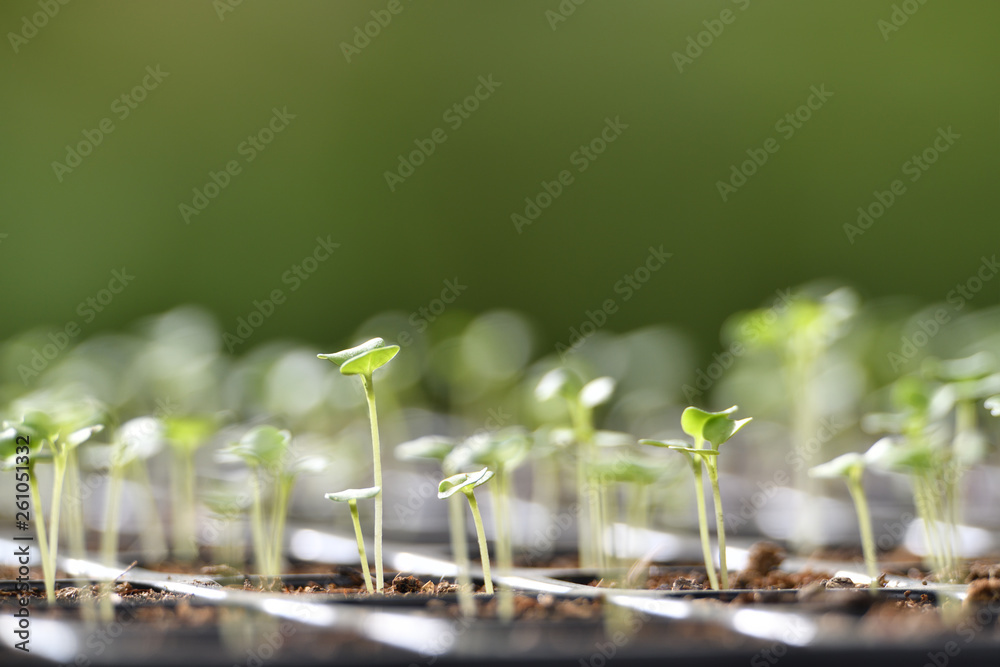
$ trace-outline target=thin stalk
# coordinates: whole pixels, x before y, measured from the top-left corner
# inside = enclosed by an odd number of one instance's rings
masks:
[[[469,571],[470,566],[465,528],[465,519],[460,499],[454,497],[448,499],[449,515],[449,521],[452,549],[458,571],[457,575],[459,584],[458,597],[460,610],[464,616],[471,617],[475,612],[475,607],[471,589],[471,579]]]
[[[498,568],[502,576],[510,575],[513,565],[513,559],[509,513],[511,493],[510,486],[510,476],[505,466],[501,465],[497,468],[494,501],[494,515],[496,530]],[[507,585],[501,585],[500,590],[500,595],[498,603],[498,616],[505,621],[513,620],[514,609],[513,593]]]
[[[47,602],[54,603],[55,599],[54,586],[55,572],[50,565],[48,539],[47,539],[43,508],[40,493],[38,487],[38,482],[33,465],[29,471],[31,479],[30,490],[34,512],[35,528],[38,538]]]
[[[105,523],[101,541],[101,556],[103,564],[110,567],[115,564],[119,538],[120,501],[123,472],[121,465],[111,463],[105,511]]]
[[[198,554],[195,538],[196,531],[195,494],[195,475],[193,457],[193,451],[185,446],[174,446],[172,465],[174,508],[175,514],[173,518],[173,548],[175,557],[181,560],[194,561]]]
[[[265,577],[269,575],[266,548],[264,542],[264,529],[262,505],[262,486],[259,467],[255,466],[252,473],[253,491],[253,500],[251,510],[251,527],[257,571],[260,576]]]
[[[54,587],[54,575],[57,565],[58,544],[59,538],[59,523],[63,483],[65,474],[66,456],[65,452],[60,452],[53,457],[54,471],[54,477],[52,493],[52,513],[49,526],[49,544],[51,548],[49,552],[49,567],[52,573]]]
[[[373,590],[363,536],[360,523],[357,501],[352,498],[349,502],[350,511],[355,531],[358,546],[359,556],[361,562],[366,589],[369,594],[373,593]]]
[[[616,532],[614,527],[619,514],[618,501],[618,490],[616,486],[602,483],[601,514],[601,524],[611,527],[610,536],[610,543],[608,551],[605,555],[605,566],[616,566],[620,551]]]
[[[717,537],[720,555],[721,586],[725,589],[729,589],[727,561],[724,512],[718,480],[718,467],[717,456],[713,456],[706,461],[708,474],[712,488],[716,517]]]
[[[485,592],[491,595],[494,593],[494,589],[490,571],[490,565],[488,549],[485,533],[481,516],[476,499],[472,490],[468,488],[463,490],[468,500],[473,516],[477,534],[484,578]]]
[[[629,528],[628,535],[630,539],[627,545],[630,554],[638,553],[638,547],[639,533],[647,527],[647,513],[649,490],[647,484],[636,483],[628,486],[629,496],[627,502],[628,507],[627,511]]]
[[[569,410],[577,444],[577,465],[578,501],[580,505],[580,520],[578,528],[582,544],[587,544],[589,549],[581,550],[581,567],[595,567],[602,573],[605,568],[603,553],[603,529],[600,517],[600,484],[589,476],[586,466],[595,459],[593,439],[593,431],[588,410],[578,400],[570,401]]]
[[[64,516],[64,528],[69,540],[69,552],[73,558],[82,559],[86,557],[84,520],[82,510],[82,499],[80,493],[80,485],[78,460],[75,448],[69,450],[67,454],[67,465],[65,481],[66,489],[66,512]]]
[[[590,488],[587,481],[586,466],[586,458],[584,454],[584,443],[577,442],[577,466],[576,475],[578,506],[578,518],[577,525],[579,558],[581,567],[586,568],[594,567],[595,563],[593,552],[593,544],[591,528],[592,522],[589,511],[590,503]]]
[[[270,556],[271,566],[275,576],[279,575],[282,567],[285,527],[288,503],[292,487],[293,478],[285,475],[281,475],[276,494],[275,513],[272,519],[273,525],[272,548]]]
[[[931,562],[932,568],[940,574],[944,572],[944,564],[937,537],[937,532],[934,528],[935,520],[929,504],[929,500],[923,474],[915,473],[913,478],[915,504],[923,525],[926,548]]]
[[[168,554],[165,529],[159,513],[153,488],[148,472],[145,461],[137,459],[132,462],[134,473],[146,495],[147,505],[147,511],[141,524],[141,534],[145,556],[154,561],[159,561]]]
[[[848,488],[856,509],[861,536],[863,554],[870,581],[870,588],[873,594],[878,587],[879,572],[871,521],[870,512],[864,492],[862,482],[862,471],[858,470],[856,474],[851,474],[847,479]]]
[[[719,590],[719,583],[716,575],[709,537],[707,515],[704,497],[704,492],[702,474],[703,463],[700,456],[689,455],[691,459],[691,464],[695,480],[696,498],[702,547],[707,573],[711,587],[715,590]]]
[[[373,454],[374,486],[382,488],[382,477],[380,447],[375,396],[372,378],[370,374],[361,376],[365,391],[369,409],[371,427]],[[381,493],[374,498],[375,506],[375,531],[374,554],[376,569],[376,589],[381,592],[384,586],[382,553],[383,525],[383,503]]]

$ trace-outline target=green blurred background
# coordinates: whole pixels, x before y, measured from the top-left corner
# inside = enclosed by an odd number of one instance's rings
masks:
[[[185,0],[165,2],[72,2],[11,0],[1,5],[3,94],[0,100],[3,201],[0,247],[4,310],[0,338],[31,327],[79,323],[85,337],[185,303],[203,303],[216,313],[228,333],[276,288],[288,297],[237,351],[283,335],[335,348],[371,315],[388,309],[417,314],[439,297],[446,279],[467,286],[452,306],[476,312],[510,306],[533,316],[547,345],[562,341],[609,297],[619,306],[606,325],[618,332],[652,322],[673,322],[695,333],[705,356],[718,349],[719,327],[730,312],[773,301],[775,292],[824,275],[844,279],[869,298],[900,293],[937,302],[995,252],[1000,93],[998,86],[1000,3],[989,1],[644,1],[400,0],[398,14],[387,14],[388,0],[362,2]],[[771,136],[781,148],[724,202],[717,184]],[[517,229],[511,218],[564,169],[575,178],[533,224]],[[844,228],[897,178],[907,189],[867,231],[850,242]],[[384,174],[440,127],[448,138],[392,192]],[[241,172],[188,224],[179,210],[233,159]],[[614,286],[661,246],[673,256],[627,302]],[[961,136],[915,183],[903,171],[905,161],[933,145],[940,127]],[[115,128],[70,173],[56,174],[53,166],[107,117]],[[88,322],[78,308],[124,267],[136,279]],[[629,126],[581,173],[571,156],[599,135],[609,117]],[[286,273],[316,249],[318,236],[341,245],[294,292]],[[813,86],[833,93],[789,139],[774,125],[807,101]],[[456,130],[443,114],[490,77],[500,84]],[[238,146],[267,126],[275,108],[295,116],[251,162]],[[168,73],[125,118],[121,98],[147,77],[147,67]],[[344,51],[374,19],[392,18],[349,59]],[[1000,281],[986,283],[974,305],[997,304]],[[679,70],[675,54],[696,55]],[[895,13],[899,30],[881,30]]]

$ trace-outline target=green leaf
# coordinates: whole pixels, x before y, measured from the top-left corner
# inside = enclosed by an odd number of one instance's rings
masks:
[[[429,435],[412,440],[397,445],[394,451],[396,458],[402,461],[425,460],[443,461],[456,446],[456,442],[452,439],[444,436]]]
[[[86,441],[94,434],[103,430],[103,425],[98,424],[82,428],[72,432],[65,437],[62,441],[67,447],[74,448]]]
[[[287,430],[279,430],[271,426],[257,426],[250,430],[236,443],[222,451],[227,454],[234,455],[242,459],[252,466],[260,465],[273,466],[281,462],[290,443],[291,435]]]
[[[375,486],[361,489],[349,489],[338,492],[324,494],[327,499],[337,502],[347,502],[373,498],[379,495],[381,491],[381,487]]]
[[[313,454],[300,457],[296,459],[288,465],[284,473],[286,477],[293,478],[301,474],[317,474],[322,473],[329,469],[332,462],[328,457],[317,454]]]
[[[752,420],[752,417],[739,420],[730,420],[727,416],[738,410],[737,406],[733,406],[725,410],[718,412],[708,412],[695,407],[687,407],[682,414],[681,421],[682,428],[688,435],[708,441],[717,448],[729,440],[735,433]]]
[[[489,481],[495,474],[487,468],[474,473],[460,473],[449,477],[439,482],[438,499],[445,499],[450,497],[460,490],[469,487],[474,488],[482,485]]]
[[[817,478],[847,478],[860,473],[864,469],[866,462],[866,458],[861,454],[855,452],[851,452],[839,456],[825,463],[812,467],[809,471],[809,476]]]
[[[399,345],[386,345],[382,338],[374,338],[361,345],[334,353],[316,355],[321,359],[327,359],[339,366],[342,374],[347,375],[370,375],[375,370],[389,362],[400,350]]]

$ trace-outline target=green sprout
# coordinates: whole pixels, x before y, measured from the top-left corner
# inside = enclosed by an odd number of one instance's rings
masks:
[[[189,561],[195,560],[198,554],[195,536],[197,532],[196,517],[196,477],[194,463],[194,452],[205,443],[218,428],[218,421],[212,416],[173,416],[164,418],[166,430],[165,436],[173,454],[171,474],[172,494],[172,537],[173,553],[176,558]]]
[[[990,411],[991,416],[1000,417],[1000,395],[995,395],[985,400],[984,407]]]
[[[316,355],[321,359],[327,359],[340,367],[340,372],[345,375],[360,375],[363,384],[369,409],[373,452],[374,486],[382,488],[381,458],[375,396],[373,381],[373,372],[393,359],[400,349],[398,345],[388,345],[380,338],[374,338],[358,346],[335,353]],[[375,544],[376,586],[380,592],[383,588],[382,534],[383,512],[382,495],[375,496]]]
[[[360,499],[377,498],[381,492],[380,486],[361,489],[349,489],[340,492],[324,494],[327,499],[337,502],[348,502],[358,545],[358,550],[367,592],[372,594],[373,590],[363,536],[360,523],[357,501]]]
[[[467,439],[452,451],[445,460],[446,467],[453,470],[482,465],[495,471],[496,481],[493,497],[493,510],[497,547],[497,563],[501,575],[509,575],[513,567],[513,552],[511,538],[510,506],[512,497],[511,484],[511,473],[526,458],[530,448],[530,439],[524,431],[518,428],[509,428],[494,432],[481,432]],[[500,602],[500,616],[506,618],[513,617],[513,599],[504,587]]]
[[[824,479],[841,478],[845,480],[856,510],[861,536],[863,555],[870,580],[869,586],[872,591],[878,588],[879,572],[870,512],[862,484],[862,478],[867,461],[863,455],[851,452],[837,457],[828,462],[816,466],[810,469],[809,473],[812,477]]]
[[[121,488],[126,472],[129,468],[143,466],[143,462],[157,453],[161,448],[164,435],[164,424],[154,417],[141,417],[127,422],[118,429],[111,450],[109,469],[108,497],[105,508],[105,527],[101,541],[102,559],[105,565],[111,566],[115,565],[119,539]],[[140,474],[140,478],[148,479],[148,475]]]
[[[471,579],[469,573],[469,562],[465,518],[460,503],[448,503],[449,513],[449,527],[452,550],[458,572],[458,591],[459,605],[463,615],[469,617],[475,613],[474,601],[471,596]],[[448,457],[457,444],[454,440],[443,436],[430,435],[402,443],[395,448],[395,457],[403,461],[430,460],[438,462],[441,466],[444,476],[455,474]]]
[[[706,467],[712,488],[716,515],[716,525],[720,556],[721,588],[728,588],[728,573],[723,509],[718,481],[718,460],[719,448],[753,418],[731,420],[727,417],[738,409],[736,405],[719,412],[707,412],[694,407],[687,407],[682,414],[681,425],[684,432],[694,438],[694,447],[682,440],[640,440],[641,444],[665,447],[686,454],[695,478],[695,485],[701,540],[708,578],[713,589],[719,590],[719,580],[716,575],[710,546],[702,477],[702,469]],[[714,449],[704,448],[707,441]]]
[[[460,473],[449,477],[440,482],[437,495],[441,499],[448,499],[454,495],[460,490],[464,492],[472,512],[479,544],[486,593],[492,595],[494,591],[490,570],[488,547],[482,520],[474,492],[475,488],[488,482],[495,474],[487,468],[483,469],[475,473]]]
[[[273,580],[279,576],[283,558],[285,524],[289,499],[296,477],[302,473],[318,473],[324,471],[328,465],[328,460],[318,456],[308,456],[293,460],[290,452],[291,432],[265,425],[256,427],[246,432],[240,441],[219,452],[224,459],[235,457],[244,461],[250,467],[253,492],[251,511],[251,527],[257,570],[262,577]],[[267,475],[273,477],[274,485],[269,521],[264,517],[264,482]]]
[[[577,494],[582,506],[579,516],[581,525],[578,534],[580,560],[582,567],[595,567],[602,573],[607,567],[604,542],[605,526],[603,509],[605,505],[603,485],[589,474],[588,463],[596,459],[597,454],[596,431],[594,426],[593,409],[610,399],[615,387],[615,381],[609,377],[601,377],[584,384],[574,373],[558,367],[544,375],[535,389],[535,396],[540,401],[545,401],[559,395],[566,401],[577,447],[576,458],[577,463],[576,478]]]
[[[71,452],[104,427],[100,423],[81,427],[77,420],[86,416],[73,410],[62,410],[63,406],[57,406],[52,414],[36,410],[26,411],[18,423],[4,422],[0,437],[0,458],[5,469],[14,469],[20,482],[24,472],[30,480],[30,492],[34,523],[39,544],[47,601],[55,602],[55,576],[58,553],[60,512],[63,502],[62,494]],[[54,470],[50,509],[51,516],[47,526],[34,467],[41,462],[52,462]]]

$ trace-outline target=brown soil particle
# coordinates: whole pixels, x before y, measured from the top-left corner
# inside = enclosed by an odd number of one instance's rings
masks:
[[[1000,579],[1000,563],[993,561],[984,561],[980,560],[969,563],[969,572],[965,581],[967,583],[982,579]]]
[[[750,548],[749,552],[747,565],[744,572],[753,572],[765,575],[772,570],[776,569],[784,560],[786,556],[785,550],[777,544],[770,542],[761,541],[756,543]]]
[[[967,592],[967,596],[964,602],[965,606],[980,606],[995,602],[1000,601],[1000,579],[976,579],[970,583]]]

